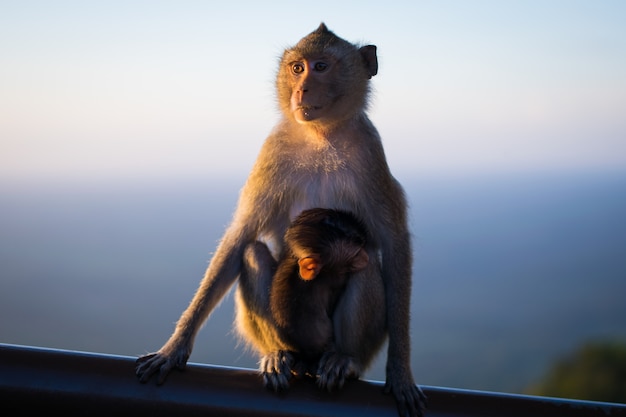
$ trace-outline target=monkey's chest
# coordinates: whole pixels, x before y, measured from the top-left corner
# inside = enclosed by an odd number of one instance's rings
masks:
[[[321,207],[354,211],[357,200],[356,191],[358,188],[357,179],[351,170],[345,166],[341,166],[334,170],[309,170],[305,173],[301,175],[295,175],[288,179],[288,187],[292,196],[292,203],[289,213],[291,219],[295,218],[298,214],[307,209]]]
[[[274,148],[278,153],[275,163],[269,171],[274,175],[268,182],[278,185],[279,193],[269,198],[279,198],[274,202],[280,208],[280,212],[287,215],[291,221],[304,210],[312,208],[327,208],[349,210],[353,211],[359,200],[357,193],[361,188],[365,180],[357,175],[358,161],[364,159],[358,154],[359,150],[350,146],[346,140],[335,140],[334,145],[327,141],[291,140],[282,142]]]

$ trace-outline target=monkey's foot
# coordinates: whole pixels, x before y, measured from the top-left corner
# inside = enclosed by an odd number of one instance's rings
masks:
[[[360,376],[362,367],[353,357],[334,351],[329,351],[323,355],[319,362],[317,377],[317,386],[330,392],[337,389],[341,389],[347,379],[356,379]]]
[[[264,385],[269,389],[271,389],[276,392],[285,391],[289,386],[289,381],[292,376],[292,370],[295,363],[295,359],[292,353],[288,351],[279,350],[279,351],[272,352],[262,357],[260,363],[260,370],[263,376]]]

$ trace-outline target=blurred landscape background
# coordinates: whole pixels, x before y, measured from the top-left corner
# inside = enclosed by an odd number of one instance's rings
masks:
[[[623,392],[599,387],[624,387],[624,344],[626,340],[626,29],[626,2],[615,0],[417,1],[396,4],[320,1],[306,12],[289,2],[117,1],[97,2],[28,0],[18,2],[0,1],[0,327],[0,342],[136,356],[160,348],[191,298],[232,213],[240,189],[262,143],[279,116],[274,96],[274,76],[281,51],[324,23],[348,41],[378,46],[379,72],[372,80],[373,92],[369,115],[381,133],[390,167],[408,194],[415,255],[411,330],[413,371],[419,384],[626,402]],[[256,368],[256,360],[232,334],[233,301],[232,291],[201,330],[190,361]],[[386,352],[382,353],[365,378],[383,380]]]
[[[404,178],[411,205],[411,226],[414,237],[415,259],[411,331],[413,347],[412,366],[420,384],[524,393],[539,382],[553,365],[590,342],[626,342],[626,224],[626,176],[569,175],[565,176],[430,180]],[[191,298],[235,205],[240,182],[216,182],[162,185],[154,184],[89,187],[2,188],[0,207],[0,342],[138,356],[159,348],[169,336],[177,319]],[[233,317],[232,292],[214,313],[198,337],[190,361],[255,368],[257,358],[240,345],[231,328]],[[384,380],[385,351],[365,378]]]

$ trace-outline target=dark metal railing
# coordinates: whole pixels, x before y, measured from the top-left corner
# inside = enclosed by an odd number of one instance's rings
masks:
[[[119,356],[0,344],[0,407],[3,415],[39,413],[54,415],[108,416],[115,415],[156,416],[357,416],[398,416],[392,397],[382,394],[382,382],[350,381],[340,392],[330,394],[318,390],[313,382],[305,379],[296,381],[286,394],[277,395],[264,389],[257,371],[245,369],[189,364],[185,372],[173,372],[164,386],[156,386],[153,382],[140,384],[134,374],[134,358]],[[626,416],[626,405],[584,401],[580,401],[429,387],[422,387],[429,399],[428,416],[534,416],[556,416],[587,417]]]

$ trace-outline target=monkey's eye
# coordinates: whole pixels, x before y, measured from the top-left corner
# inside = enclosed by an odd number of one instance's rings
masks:
[[[314,69],[319,72],[323,72],[324,71],[328,68],[328,64],[324,62],[316,62],[314,66]]]
[[[292,69],[293,73],[298,74],[304,72],[304,65],[300,63],[296,63],[292,65]]]

